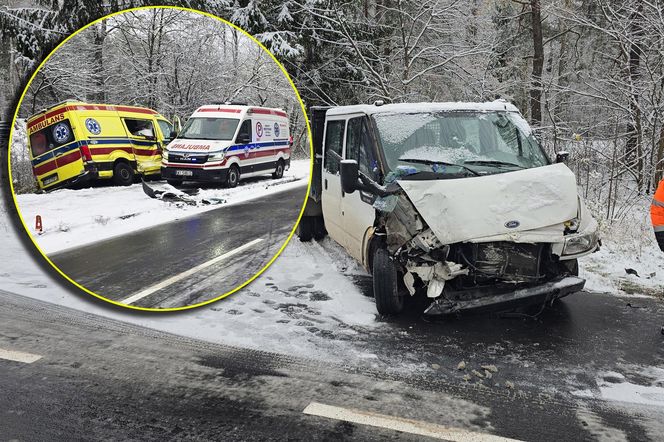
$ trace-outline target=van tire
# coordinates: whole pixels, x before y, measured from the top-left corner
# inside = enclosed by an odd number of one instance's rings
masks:
[[[380,314],[386,316],[399,314],[403,311],[404,305],[404,297],[399,296],[398,283],[398,274],[396,266],[390,257],[386,249],[380,247],[375,250],[373,261],[373,283],[374,297],[377,309]]]
[[[134,171],[131,165],[122,161],[120,161],[115,164],[113,171],[113,180],[114,184],[122,186],[128,186],[134,183]]]
[[[308,242],[312,240],[313,234],[313,221],[314,217],[308,216],[303,216],[300,221],[298,225],[297,232],[299,238],[301,242]]]
[[[180,186],[183,184],[183,180],[175,179],[168,179],[166,180],[169,185],[176,187]]]
[[[234,188],[238,185],[240,178],[240,171],[237,165],[233,164],[229,169],[228,174],[226,181],[226,185],[230,188]]]
[[[324,218],[321,216],[310,217],[312,225],[312,234],[314,239],[318,241],[323,239],[327,234],[324,223]]]
[[[277,162],[276,168],[274,173],[272,173],[272,178],[275,179],[279,179],[283,177],[285,165],[284,161],[280,158]]]

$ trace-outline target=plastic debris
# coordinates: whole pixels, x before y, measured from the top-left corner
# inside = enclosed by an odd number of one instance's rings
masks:
[[[498,371],[497,367],[495,365],[491,364],[489,365],[481,365],[481,368],[485,370],[489,371],[493,373],[497,373]]]

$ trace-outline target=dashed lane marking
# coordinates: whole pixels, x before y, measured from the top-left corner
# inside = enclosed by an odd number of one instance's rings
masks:
[[[23,352],[12,350],[0,349],[0,359],[2,359],[24,363],[30,364],[42,358],[42,356],[40,355]]]
[[[457,428],[448,427],[436,424],[420,421],[359,410],[328,405],[315,402],[311,402],[302,412],[305,414],[329,418],[364,425],[382,428],[449,441],[462,442],[509,442],[517,440],[488,434],[475,432]]]
[[[220,261],[230,257],[243,251],[263,241],[263,238],[258,238],[239,247],[190,269],[179,274],[175,275],[156,284],[118,302],[129,305],[134,303],[164,288],[190,276]]]

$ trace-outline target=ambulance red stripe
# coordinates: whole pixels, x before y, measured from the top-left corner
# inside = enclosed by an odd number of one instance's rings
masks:
[[[35,125],[43,121],[63,113],[67,111],[84,110],[111,111],[131,112],[148,114],[153,115],[158,115],[158,112],[147,108],[128,106],[100,105],[77,104],[77,105],[66,106],[60,109],[49,112],[42,116],[28,123],[28,129],[31,129]]]
[[[284,117],[287,117],[287,114],[284,112],[276,110],[259,108],[250,108],[247,113],[257,114],[261,114],[276,115]]]
[[[80,159],[81,155],[80,150],[77,149],[65,155],[56,158],[56,160],[34,168],[34,173],[39,176],[47,173],[56,169],[56,168],[65,166],[71,163]]]
[[[157,155],[158,153],[157,149],[133,149],[130,147],[96,147],[90,146],[91,154],[94,155],[103,155],[112,153],[112,152],[120,150],[130,154],[134,153],[138,155],[146,156],[150,156]]]
[[[241,109],[218,108],[200,108],[196,111],[199,112],[216,112],[235,113],[241,113]]]

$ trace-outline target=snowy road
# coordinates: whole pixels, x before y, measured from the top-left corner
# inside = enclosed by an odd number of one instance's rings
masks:
[[[51,303],[47,304],[8,294],[0,299],[0,349],[42,356],[40,360],[26,366],[0,360],[1,368],[9,374],[1,388],[17,399],[7,420],[17,429],[30,417],[36,431],[74,430],[81,421],[103,422],[101,431],[135,431],[135,438],[159,437],[172,431],[204,438],[216,431],[242,431],[245,439],[269,438],[267,426],[283,428],[284,435],[297,439],[311,434],[330,439],[351,438],[367,440],[369,434],[385,438],[407,438],[412,436],[327,419],[301,416],[310,401],[526,440],[660,440],[664,430],[664,338],[659,331],[664,322],[664,303],[656,298],[615,293],[584,292],[569,296],[537,318],[481,316],[426,322],[414,304],[401,319],[378,319],[370,294],[370,278],[330,239],[305,244],[293,239],[282,255],[261,278],[230,298],[203,308],[175,314],[139,314],[111,307],[46,274],[17,242],[14,230],[4,225],[5,246],[0,252],[5,268],[0,276],[3,289]],[[80,403],[66,415],[41,412],[42,391],[53,391],[51,404]],[[80,387],[94,390],[80,397]]]
[[[656,440],[661,434],[662,409],[652,404],[658,400],[656,387],[650,390],[650,404],[608,403],[603,400],[556,394],[555,390],[562,387],[558,378],[544,376],[552,370],[569,370],[579,383],[589,383],[599,367],[626,363],[636,351],[617,351],[615,362],[596,357],[590,340],[580,349],[556,323],[568,322],[559,318],[537,326],[544,330],[527,337],[523,325],[481,328],[477,321],[461,326],[457,323],[414,333],[418,338],[451,335],[428,344],[397,331],[414,327],[415,323],[399,325],[385,335],[392,343],[382,342],[382,348],[427,354],[438,346],[436,362],[444,365],[417,371],[366,367],[361,364],[345,365],[273,353],[274,347],[261,350],[240,349],[164,333],[0,291],[0,349],[33,357],[22,361],[0,358],[1,379],[0,414],[4,436],[24,440],[60,439],[79,440],[112,438],[150,440],[176,439],[281,440],[421,440],[402,419],[416,421],[416,427],[438,432],[448,440],[477,440],[490,434],[522,440]],[[467,372],[483,363],[496,365],[493,380],[482,383],[457,380],[463,373],[448,365],[455,362],[455,346],[466,348],[458,357],[467,359]],[[405,428],[406,433],[338,419],[352,413],[370,417],[381,416],[377,424],[393,424],[390,428]],[[333,418],[302,413],[314,403],[323,403],[346,413]],[[512,360],[494,349],[516,339],[511,355],[522,345],[532,346],[528,354]],[[612,371],[601,374],[611,392],[633,380]],[[590,294],[592,304],[601,305],[600,315],[612,306]],[[631,338],[642,337],[646,325],[629,328]],[[513,389],[497,386],[509,379],[516,384]],[[535,371],[541,371],[542,379],[529,385]],[[617,348],[618,341],[599,352],[607,354]],[[652,355],[640,354],[637,361],[652,361]],[[611,329],[596,347],[602,347],[611,336]],[[603,318],[592,328],[607,324]],[[505,367],[521,365],[517,371]],[[641,350],[662,351],[641,346]],[[648,377],[641,373],[639,383]]]
[[[300,186],[268,196],[206,212],[174,222],[159,225],[130,234],[116,237],[89,245],[50,255],[51,260],[67,275],[91,291],[116,301],[141,307],[164,308],[195,304],[217,297],[249,279],[269,261],[283,244],[297,221],[307,183],[302,181]]]

